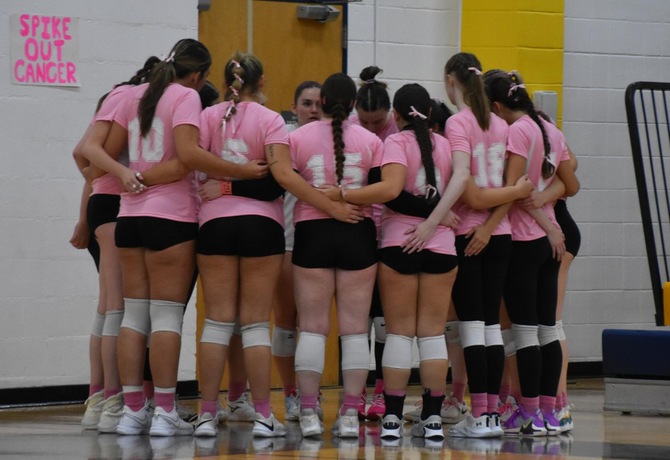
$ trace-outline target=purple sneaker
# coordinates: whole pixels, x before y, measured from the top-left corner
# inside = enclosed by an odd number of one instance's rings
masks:
[[[548,436],[553,436],[558,435],[562,432],[561,428],[560,423],[556,416],[557,414],[556,410],[553,409],[549,412],[542,412],[542,416],[544,421],[544,425],[546,429]]]
[[[535,413],[528,413],[523,406],[519,406],[519,416],[522,420],[521,426],[518,432],[523,436],[530,436],[535,437],[548,435],[542,416],[542,412],[538,409]]]

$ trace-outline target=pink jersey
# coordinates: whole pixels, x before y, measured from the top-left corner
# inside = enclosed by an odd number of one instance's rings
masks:
[[[307,124],[290,133],[290,143],[292,163],[295,170],[310,184],[315,187],[326,185],[337,185],[336,166],[333,143],[331,120],[325,119]],[[380,166],[383,153],[383,144],[377,136],[359,126],[355,125],[348,121],[343,121],[343,136],[345,161],[342,184],[347,189],[356,189],[368,184],[368,173],[371,168]],[[324,219],[331,218],[331,216],[312,206],[298,199],[294,211],[294,223],[306,220]],[[372,212],[370,206],[364,206],[365,217],[372,217]]]
[[[542,178],[541,170],[544,157],[544,145],[541,131],[537,124],[528,116],[524,115],[510,126],[507,150],[512,154],[519,155],[525,158],[527,162],[526,169],[529,179],[539,191],[544,190],[551,182],[554,176],[547,179]],[[514,241],[529,241],[544,237],[546,233],[532,216],[520,207],[515,205],[510,209],[509,216],[512,227],[512,236]],[[543,125],[547,133],[550,144],[550,161],[557,169],[560,162],[570,160],[564,136],[555,126],[542,120]],[[542,208],[551,221],[558,226],[553,207],[555,203],[546,203]]]
[[[149,84],[142,84],[132,89],[123,107],[115,116],[113,120],[128,130],[129,167],[141,173],[150,169],[160,163],[176,158],[173,131],[176,126],[187,124],[198,127],[201,108],[200,98],[196,90],[174,83],[168,86],[158,102],[150,131],[146,137],[141,137],[138,110],[140,100]],[[183,222],[197,222],[197,203],[193,177],[190,172],[185,178],[171,183],[152,186],[140,194],[122,193],[119,217],[138,216],[156,217]]]
[[[241,102],[236,105],[237,112],[225,123],[225,135],[222,131],[224,115],[232,102],[225,102],[203,110],[201,117],[200,143],[202,147],[225,160],[238,164],[244,164],[252,160],[262,160],[266,159],[265,146],[272,144],[288,144],[288,132],[284,122],[280,115],[255,102]],[[213,200],[202,202],[199,217],[200,225],[216,218],[246,215],[256,215],[271,218],[284,226],[282,198],[271,201],[262,201],[251,198],[229,195],[225,195]]]
[[[385,127],[378,132],[379,133],[374,133],[384,142],[388,136],[395,133],[399,132],[398,128],[391,114],[389,112],[388,118],[388,122]],[[349,121],[357,125],[361,126],[360,120],[357,114],[353,114],[349,117]]]
[[[121,109],[129,91],[134,86],[128,85],[121,85],[112,90],[107,96],[103,102],[99,110],[93,118],[92,125],[99,121],[113,123],[115,114]],[[124,191],[117,177],[111,174],[107,173],[106,174],[94,180],[92,184],[92,191],[91,195],[101,194],[119,195]]]
[[[407,173],[404,190],[414,195],[421,196],[425,195],[427,186],[425,170],[422,163],[420,150],[414,133],[410,131],[403,131],[388,137],[384,144],[384,153],[382,166],[392,163],[401,164],[407,168]],[[397,213],[384,206],[381,228],[380,247],[400,246],[407,238],[406,231],[412,227],[424,221],[425,219]],[[442,196],[452,174],[452,161],[451,148],[448,140],[442,136],[431,134],[431,138],[434,146],[433,153],[433,159],[435,166],[436,185]],[[454,233],[451,228],[439,225],[433,236],[426,244],[424,248],[440,254],[456,255]]]
[[[471,174],[477,186],[481,188],[499,188],[504,186],[503,176],[504,172],[508,126],[506,122],[491,112],[489,128],[486,132],[481,129],[473,112],[468,106],[463,109],[449,118],[446,125],[445,134],[449,140],[453,151],[461,151],[470,155],[470,168]],[[465,235],[472,229],[484,223],[491,214],[491,210],[474,210],[459,199],[452,209],[461,219],[455,230],[456,235]],[[505,216],[493,232],[492,235],[511,234],[510,220]]]

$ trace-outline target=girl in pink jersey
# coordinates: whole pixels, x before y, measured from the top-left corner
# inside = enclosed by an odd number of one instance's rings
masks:
[[[150,435],[163,436],[192,433],[192,426],[180,420],[175,407],[175,395],[184,305],[194,272],[197,229],[197,204],[193,181],[189,169],[199,169],[207,173],[254,178],[267,172],[267,167],[256,164],[246,167],[214,158],[198,146],[201,103],[197,92],[204,84],[212,61],[208,50],[196,40],[184,39],[175,45],[166,59],[155,66],[150,75],[149,83],[130,90],[122,109],[117,112],[106,140],[93,131],[85,146],[85,154],[93,164],[118,176],[128,193],[123,193],[115,237],[121,260],[125,313],[118,339],[119,366],[125,405],[116,432],[120,434],[140,434],[149,431]],[[142,373],[147,337],[151,334],[150,360],[155,387],[154,399],[156,408],[152,418],[142,390]],[[164,167],[153,185],[148,187],[141,182],[145,171],[161,163]],[[125,147],[129,150],[130,168],[120,167],[116,160]]]
[[[455,228],[459,267],[452,294],[452,298],[459,321],[459,333],[465,360],[471,399],[471,413],[449,430],[451,437],[495,437],[503,435],[497,411],[499,390],[504,362],[504,350],[499,321],[499,311],[504,281],[511,249],[511,229],[506,215],[511,203],[491,211],[489,203],[484,210],[473,206],[468,188],[453,208],[461,220]],[[508,126],[505,121],[491,113],[484,89],[480,64],[475,55],[468,53],[458,53],[450,58],[445,67],[445,84],[450,101],[457,106],[459,112],[448,119],[446,131],[454,152],[465,152],[470,159],[471,180],[475,188],[502,189]]]
[[[424,388],[422,412],[412,429],[412,435],[438,440],[444,439],[440,414],[448,365],[444,330],[449,304],[449,297],[457,267],[453,230],[440,224],[422,252],[410,254],[403,251],[402,246],[406,238],[405,232],[423,219],[385,208],[383,212],[380,245],[379,282],[387,330],[386,346],[382,361],[385,385],[385,412],[382,422],[381,438],[398,440],[402,435],[402,412],[411,365],[412,339],[418,337],[421,377]],[[421,85],[411,84],[398,89],[393,102],[395,121],[402,131],[387,137],[381,171],[385,177],[392,172],[401,178],[400,185],[404,191],[436,204],[453,179],[451,148],[445,138],[430,132],[427,123],[431,101],[428,93]]]
[[[359,76],[361,81],[359,90],[356,95],[355,114],[349,117],[350,121],[363,127],[375,134],[383,141],[390,135],[399,132],[391,112],[391,103],[386,83],[379,81],[375,78],[383,70],[375,66],[370,66],[363,69]],[[383,392],[383,375],[381,363],[385,344],[386,330],[378,284],[375,283],[370,315],[375,333],[374,349],[375,363],[375,387],[371,406],[366,411],[367,395],[366,390],[362,393],[358,411],[360,420],[379,420],[385,412]],[[372,210],[378,236],[381,223],[381,217],[383,206],[379,204],[372,204]]]
[[[362,209],[365,218],[356,225],[339,222],[295,193],[298,199],[294,212],[295,240],[293,255],[295,292],[300,326],[300,335],[295,359],[301,405],[301,430],[304,436],[321,435],[324,427],[316,412],[319,386],[324,364],[325,343],[329,328],[329,314],[332,297],[336,293],[339,329],[342,342],[342,364],[344,383],[344,401],[332,430],[337,437],[358,437],[358,404],[367,376],[369,364],[369,349],[367,341],[367,321],[376,270],[376,241],[371,209],[367,206]],[[344,74],[333,74],[325,82],[321,91],[321,101],[325,119],[307,124],[290,134],[292,166],[313,187],[337,185],[343,196],[367,184],[371,170],[379,171],[383,143],[375,135],[347,120],[347,115],[353,106],[356,91],[354,82]]]
[[[537,210],[513,205],[509,213],[513,243],[504,291],[504,299],[512,324],[521,390],[521,401],[517,412],[502,425],[506,432],[517,432],[523,435],[535,436],[560,432],[559,422],[555,419],[555,401],[562,360],[562,356],[556,321],[557,278],[560,259],[565,249],[562,233],[555,219],[552,202]],[[574,193],[579,187],[571,167],[564,139],[560,131],[539,117],[524,86],[515,74],[494,72],[487,75],[485,82],[493,111],[510,124],[507,146],[508,158],[506,177],[508,185],[526,172],[538,191],[544,190],[558,173],[567,191]]]
[[[90,343],[90,355],[92,379],[91,389],[86,412],[82,421],[82,426],[87,429],[97,429],[101,432],[115,432],[123,404],[118,372],[116,344],[123,313],[123,299],[121,287],[121,274],[118,253],[114,241],[114,233],[119,206],[120,184],[115,176],[107,173],[97,178],[95,168],[84,156],[82,150],[87,137],[99,122],[98,129],[108,132],[113,120],[114,115],[121,105],[125,93],[133,86],[142,83],[159,59],[151,56],[129,81],[116,85],[114,90],[104,95],[98,103],[95,116],[91,124],[73,152],[76,163],[85,178],[89,193],[82,196],[82,204],[85,227],[99,246],[100,252],[98,262],[100,292],[96,320]],[[98,407],[93,403],[99,400]]]

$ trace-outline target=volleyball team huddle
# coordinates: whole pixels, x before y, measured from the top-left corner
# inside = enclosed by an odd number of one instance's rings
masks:
[[[446,430],[451,437],[545,436],[573,429],[565,388],[566,348],[560,317],[567,270],[579,247],[579,232],[566,210],[564,198],[577,193],[576,162],[559,128],[534,105],[518,73],[492,69],[484,73],[476,56],[459,52],[446,62],[444,78],[447,96],[457,112],[453,113],[418,84],[407,84],[396,90],[392,102],[375,66],[362,70],[360,88],[345,74],[333,74],[323,82],[305,81],[296,88],[293,107],[298,126],[287,125],[279,114],[263,106],[264,67],[254,55],[237,52],[225,65],[223,102],[214,103],[220,94],[207,81],[212,58],[204,45],[190,38],[178,41],[165,59],[150,58],[134,77],[106,94],[73,156],[86,179],[80,219],[71,243],[77,247],[99,245],[100,299],[90,342],[91,383],[83,427],[121,434],[217,436],[219,422],[253,421],[253,437],[284,437],[287,429],[270,408],[270,375],[273,356],[284,387],[286,421],[298,422],[303,437],[319,437],[324,431],[320,386],[333,297],[341,346],[342,403],[331,431],[337,437],[358,437],[361,420],[381,420],[381,439],[401,439],[404,420],[412,421],[411,436],[442,440]],[[183,314],[199,275],[206,314],[198,354],[201,400],[197,417],[181,413],[176,394]],[[413,343],[417,343],[423,395],[415,410],[402,414],[411,371]],[[370,365],[370,325],[375,329],[376,384],[369,408],[365,387]],[[228,404],[222,405],[218,396],[225,364],[229,363]],[[450,362],[452,369],[451,393],[445,390]]]

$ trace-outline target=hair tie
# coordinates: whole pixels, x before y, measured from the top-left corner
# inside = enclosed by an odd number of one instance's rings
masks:
[[[244,85],[244,81],[238,74],[234,74],[234,78],[241,84],[239,85]]]
[[[169,63],[173,63],[174,61],[175,53],[174,51],[170,53],[169,56],[164,59],[164,62]]]
[[[229,90],[232,92],[235,97],[239,97],[239,92],[231,85],[230,87],[229,85]]]
[[[364,83],[367,85],[375,84],[377,82],[374,78],[372,79],[366,80]]]
[[[482,75],[482,72],[478,69],[475,67],[468,67],[468,71],[470,71],[474,73],[475,75],[480,76]]]
[[[240,68],[241,66],[239,62],[235,60],[231,60],[231,62],[236,68]]]
[[[425,115],[416,110],[414,106],[410,106],[411,111],[407,114],[410,116],[414,117],[418,117],[422,119],[422,120],[426,120],[428,117]]]
[[[524,84],[515,84],[513,83],[510,87],[508,93],[508,97],[511,97],[513,92],[514,92],[518,89],[521,88],[525,89],[526,88]]]

